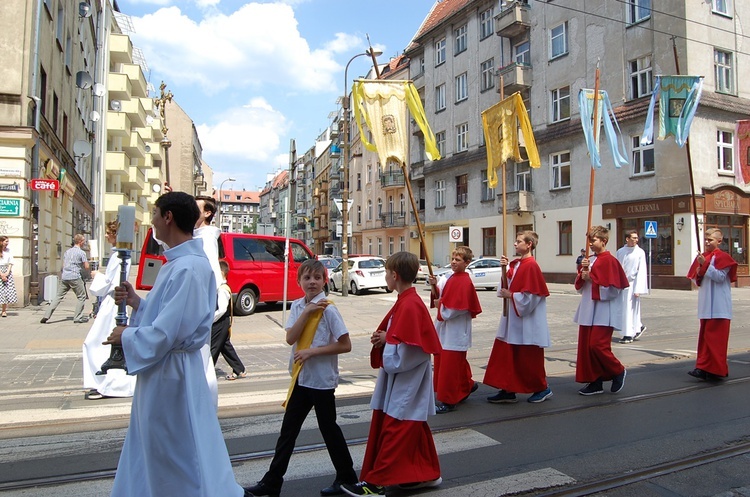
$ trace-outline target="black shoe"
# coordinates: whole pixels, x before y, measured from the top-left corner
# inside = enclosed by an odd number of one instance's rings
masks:
[[[647,329],[647,327],[645,326],[641,326],[640,331],[637,332],[634,337],[634,340],[639,340],[640,338]]]
[[[479,387],[479,383],[475,381],[472,386],[469,394],[464,397],[460,402],[463,402],[467,400],[471,394],[475,392]]]
[[[280,497],[280,490],[275,490],[271,488],[267,485],[262,482],[259,482],[255,485],[250,487],[244,487],[246,497],[248,496],[248,491],[251,496],[258,497],[264,496],[275,497]]]
[[[386,495],[384,486],[380,486],[362,481],[353,485],[349,484],[343,484],[342,488],[346,494],[353,496],[372,495]]]
[[[587,384],[584,388],[580,389],[578,393],[585,396],[589,396],[598,394],[602,394],[603,392],[602,382],[599,380]]]
[[[501,389],[497,394],[486,398],[489,403],[497,404],[508,403],[516,403],[517,399],[515,393],[511,392],[507,392]]]
[[[345,493],[341,486],[343,482],[339,480],[334,480],[334,482],[329,486],[323,489],[321,489],[320,494],[322,496],[326,496],[341,495]],[[355,484],[359,482],[354,482],[350,484]]]
[[[626,374],[626,370],[624,368],[623,372],[613,378],[611,388],[611,393],[618,393],[624,386]]]
[[[40,319],[40,323],[43,324],[47,323],[48,319],[49,318],[44,317]]]
[[[455,411],[456,409],[456,405],[454,404],[440,403],[436,406],[436,413],[438,414],[442,414]]]
[[[707,378],[707,373],[704,371],[700,369],[696,368],[696,369],[689,371],[687,374],[694,377],[699,379],[706,380]]]
[[[634,339],[634,337],[627,336],[623,336],[619,341],[620,344],[628,344],[633,343]]]

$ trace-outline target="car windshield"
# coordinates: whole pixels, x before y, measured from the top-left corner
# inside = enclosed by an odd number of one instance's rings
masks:
[[[339,262],[332,258],[328,259],[321,259],[320,262],[328,269],[332,269],[338,266]]]
[[[366,259],[358,261],[358,267],[365,269],[380,268],[384,267],[384,261],[380,259]],[[353,265],[354,261],[350,260],[349,261],[350,268]]]

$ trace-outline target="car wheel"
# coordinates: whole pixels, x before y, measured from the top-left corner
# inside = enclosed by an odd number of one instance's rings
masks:
[[[255,312],[258,298],[256,293],[253,289],[248,287],[241,290],[237,297],[235,305],[235,311],[237,315],[243,316],[252,314]]]
[[[330,281],[331,287],[334,292],[338,291],[335,281],[332,278]]]
[[[360,292],[355,281],[351,281],[350,284],[350,293],[354,295],[358,295],[361,293]]]
[[[329,287],[327,283],[324,287],[324,291],[326,296],[330,295],[329,294]]]

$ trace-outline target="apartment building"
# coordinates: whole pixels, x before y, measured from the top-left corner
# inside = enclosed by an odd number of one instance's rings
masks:
[[[235,233],[258,233],[257,229],[260,215],[260,192],[243,190],[221,190],[215,191],[213,196],[217,201],[217,213],[213,222],[216,226],[220,227],[222,232]]]
[[[582,131],[577,98],[580,89],[594,87],[597,67],[600,73],[600,88],[607,92],[620,125],[630,164],[618,170],[602,145],[602,168],[595,171],[592,223],[611,227],[610,250],[622,245],[626,230],[637,229],[648,252],[644,221],[656,221],[658,227],[651,244],[653,286],[667,288],[690,288],[685,276],[706,227],[720,227],[726,236],[723,248],[739,262],[740,285],[750,284],[747,255],[750,190],[734,180],[735,121],[750,116],[750,91],[738,84],[750,75],[750,54],[742,48],[742,25],[750,20],[750,6],[743,2],[684,0],[573,1],[569,2],[445,0],[434,5],[405,53],[411,60],[410,73],[424,99],[428,119],[436,135],[443,159],[432,162],[423,160],[419,136],[412,137],[412,171],[422,168],[425,184],[425,220],[429,251],[439,263],[449,253],[448,226],[463,226],[464,239],[479,257],[510,252],[515,231],[532,228],[541,235],[536,256],[550,281],[572,281],[576,256],[585,243],[591,166]],[[504,97],[519,91],[528,109],[542,161],[540,169],[530,169],[527,162],[506,164],[508,226],[502,227],[500,191],[490,189],[486,181],[487,162],[480,113],[499,100],[501,88]],[[678,147],[671,138],[640,146],[655,76],[677,74],[704,75],[703,95],[691,129],[690,144],[698,223],[694,223],[686,149]]]
[[[202,146],[194,122],[187,113],[177,102],[177,97],[165,103],[165,120],[168,131],[167,135],[172,144],[169,150],[170,185],[174,191],[182,191],[195,195],[206,195],[213,176],[212,172],[202,158]]]

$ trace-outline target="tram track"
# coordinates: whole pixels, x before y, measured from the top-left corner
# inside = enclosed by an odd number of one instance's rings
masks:
[[[541,494],[532,494],[545,497],[564,496],[589,495],[640,482],[653,478],[713,463],[725,459],[750,454],[750,442],[743,442],[730,447],[721,447],[694,455],[672,460],[622,475],[618,475],[591,482],[568,486]],[[692,385],[636,395],[616,397],[595,404],[580,402],[567,406],[553,407],[534,412],[520,412],[510,415],[506,410],[502,417],[484,417],[467,422],[461,421],[433,428],[433,433],[438,434],[467,429],[475,429],[500,423],[548,417],[609,407],[614,405],[641,402],[694,392],[714,387],[706,383],[697,383]],[[115,477],[116,468],[12,481],[0,482],[0,491],[17,490],[82,482]],[[249,451],[232,455],[230,459],[235,464],[271,457],[274,454],[272,450]],[[294,450],[297,455],[325,449],[324,443],[314,443],[299,446]],[[743,376],[722,381],[725,386],[750,382],[750,376]],[[349,446],[364,445],[367,441],[366,437],[346,439]]]

